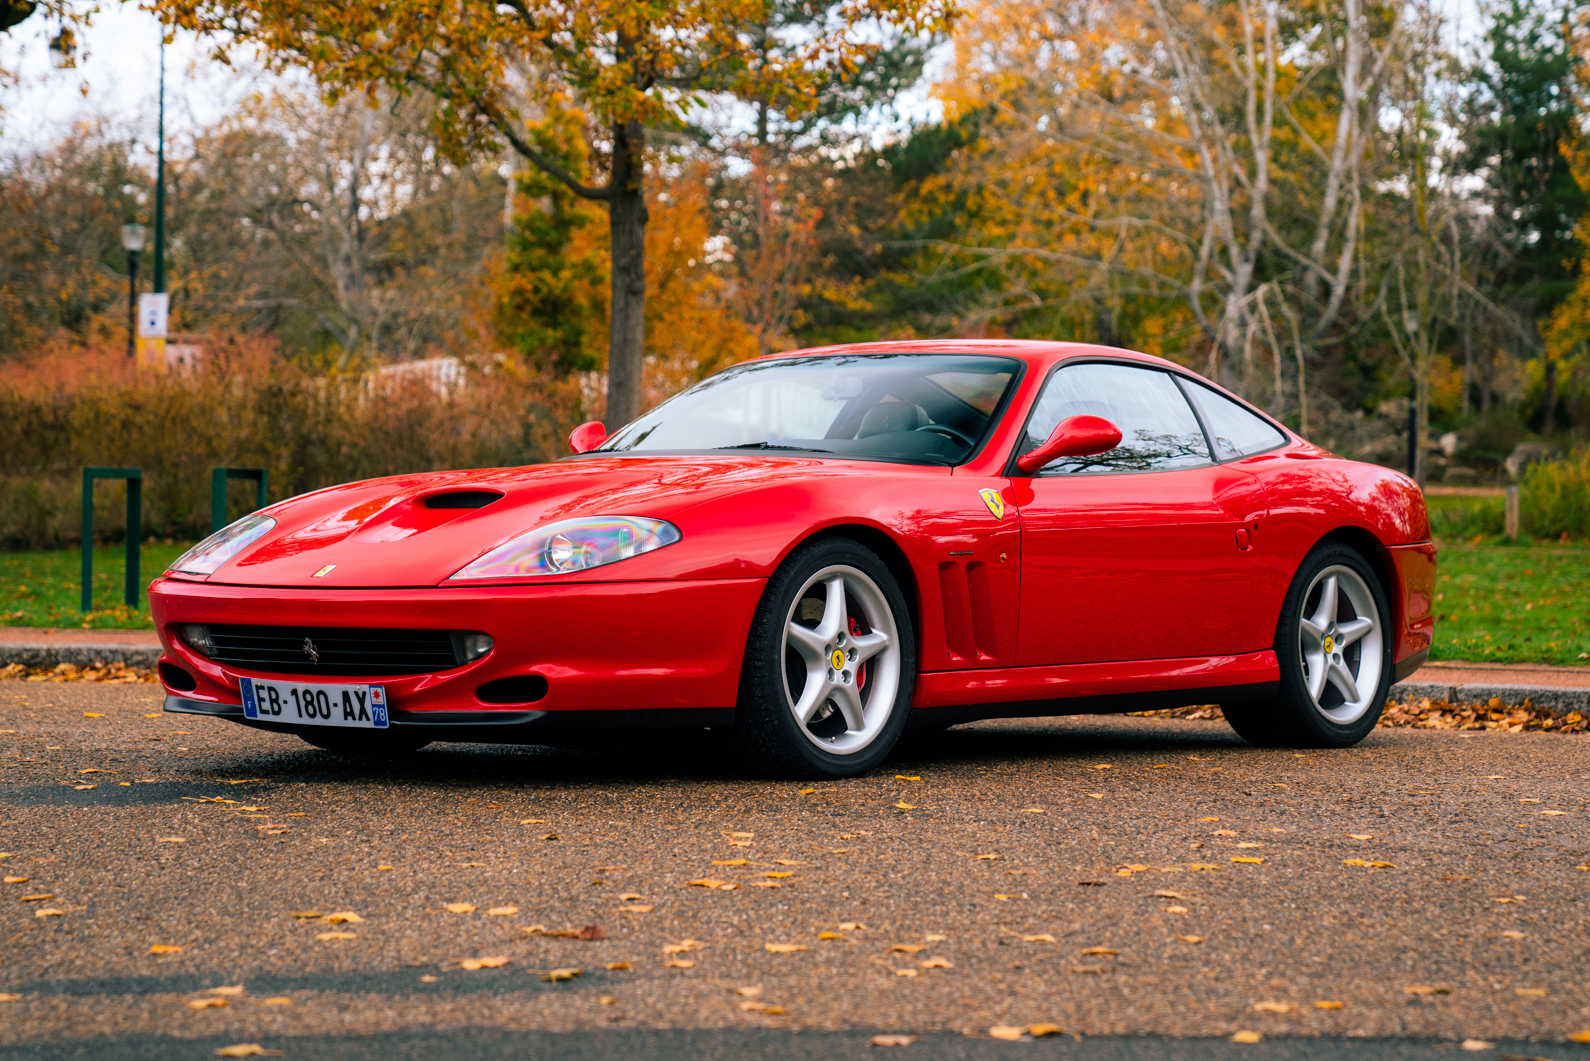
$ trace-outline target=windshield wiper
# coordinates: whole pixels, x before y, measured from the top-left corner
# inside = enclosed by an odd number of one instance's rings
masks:
[[[833,451],[812,447],[800,446],[790,446],[761,441],[762,442],[747,443],[728,446],[714,447],[719,450],[730,449],[748,449],[781,450],[822,453],[832,453]]]

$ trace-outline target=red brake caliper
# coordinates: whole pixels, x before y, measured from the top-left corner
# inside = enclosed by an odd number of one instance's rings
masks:
[[[858,669],[856,678],[858,691],[864,688],[867,675],[868,664],[864,663]],[[860,636],[863,632],[855,616],[848,616],[849,630],[852,636]]]

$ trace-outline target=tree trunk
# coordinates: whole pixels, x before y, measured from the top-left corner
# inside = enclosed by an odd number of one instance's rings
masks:
[[[637,121],[614,128],[609,208],[611,252],[611,300],[607,403],[604,422],[610,434],[638,417],[642,411],[642,393],[645,338],[645,230],[648,218],[643,185],[644,131]]]
[[[1543,415],[1540,433],[1543,438],[1555,433],[1556,377],[1556,364],[1548,351],[1544,355],[1544,384]]]

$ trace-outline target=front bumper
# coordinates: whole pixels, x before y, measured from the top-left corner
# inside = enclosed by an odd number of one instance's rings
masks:
[[[227,586],[160,579],[149,587],[150,608],[164,648],[162,662],[178,666],[196,681],[193,690],[168,689],[168,710],[243,719],[236,675],[304,681],[313,677],[280,675],[222,666],[193,651],[176,635],[175,627],[187,623],[369,627],[478,630],[493,636],[493,651],[473,663],[435,673],[395,677],[376,675],[333,678],[384,685],[395,724],[448,726],[472,732],[506,726],[543,725],[542,717],[577,725],[576,713],[604,714],[621,726],[620,713],[734,709],[749,623],[766,583],[760,579],[707,580],[447,589],[308,590]],[[537,674],[548,680],[547,695],[530,705],[499,705],[480,701],[474,692],[487,681]]]

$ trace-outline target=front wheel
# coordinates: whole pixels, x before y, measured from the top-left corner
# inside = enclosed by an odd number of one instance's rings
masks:
[[[755,772],[780,777],[827,778],[858,776],[875,767],[892,749],[907,721],[915,674],[915,647],[910,615],[896,580],[875,553],[847,538],[812,541],[796,549],[769,581],[752,623],[743,666],[734,739],[742,760]]]
[[[1275,644],[1280,674],[1279,695],[1263,703],[1225,705],[1224,714],[1236,732],[1249,742],[1265,746],[1346,747],[1361,741],[1375,726],[1384,707],[1393,674],[1391,612],[1378,579],[1360,553],[1344,544],[1330,543],[1314,549],[1304,560],[1283,604]]]

